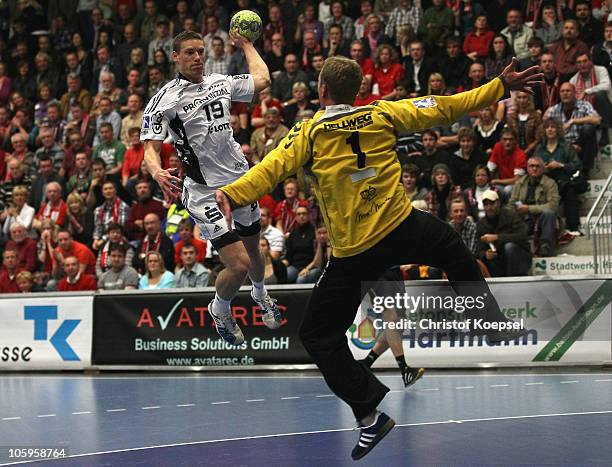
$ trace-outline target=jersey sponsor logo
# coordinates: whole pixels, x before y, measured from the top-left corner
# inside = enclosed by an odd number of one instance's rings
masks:
[[[244,162],[235,162],[234,167],[236,170],[247,169],[248,169],[248,164],[245,160]]]
[[[214,232],[212,233],[215,233],[222,230],[222,229],[219,225],[215,225]]]
[[[339,122],[329,123],[324,123],[324,131],[327,132],[336,130],[340,129],[345,130],[356,130],[361,129],[370,125],[373,123],[372,114],[370,113],[366,113],[357,116],[353,118],[348,118]]]
[[[182,107],[183,112],[187,112],[191,111],[195,109],[201,105],[206,103],[210,100],[221,96],[230,95],[230,93],[227,89],[223,88],[224,89],[219,89],[211,92],[203,98],[198,98],[194,99],[191,103],[187,104]]]
[[[218,125],[214,125],[210,127],[209,128],[208,133],[209,135],[215,133],[229,130],[232,128],[231,127],[229,122]]]
[[[163,112],[157,112],[153,115],[152,120],[152,129],[153,133],[158,135],[162,133],[163,129],[162,120],[163,122]]]
[[[151,116],[147,115],[143,117],[143,123],[142,128],[143,130],[147,130],[150,129],[150,117]]]
[[[411,101],[413,104],[417,109],[428,108],[436,107],[437,103],[434,97],[433,96],[429,96],[423,98],[415,99]]]
[[[231,79],[236,80],[247,80],[249,79],[249,75],[235,75],[231,77],[233,78]]]
[[[361,198],[367,201],[371,201],[375,198],[377,194],[377,190],[373,187],[372,186],[368,186],[368,188],[360,192]]]

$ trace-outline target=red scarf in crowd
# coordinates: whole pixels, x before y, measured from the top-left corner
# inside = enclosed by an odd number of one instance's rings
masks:
[[[577,95],[584,93],[587,88],[586,85],[586,80],[580,71],[577,75],[577,78],[575,86],[575,90]],[[591,75],[590,88],[598,84],[594,65],[591,68]],[[586,95],[585,93],[584,99],[592,104],[594,104],[595,99],[595,95]]]
[[[544,109],[550,108],[555,105],[559,102],[559,97],[560,79],[558,75],[557,75],[552,85],[550,87],[545,81],[542,85],[543,105]]]
[[[145,236],[142,243],[141,252],[141,256],[143,259],[147,251],[158,251],[161,243],[161,231],[156,235],[155,239],[151,245],[150,244],[149,235]]]
[[[119,217],[119,211],[121,200],[117,197],[116,197],[113,203],[112,210],[112,222],[114,223],[118,223]],[[105,220],[107,203],[106,205],[106,202],[103,208],[100,213],[100,221],[102,225],[105,225]]]

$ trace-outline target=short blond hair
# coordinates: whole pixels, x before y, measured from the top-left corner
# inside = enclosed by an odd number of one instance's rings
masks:
[[[329,96],[336,104],[347,104],[352,105],[356,97],[362,82],[363,76],[361,68],[357,62],[351,59],[340,56],[335,56],[327,58],[320,73],[321,83],[327,85]]]

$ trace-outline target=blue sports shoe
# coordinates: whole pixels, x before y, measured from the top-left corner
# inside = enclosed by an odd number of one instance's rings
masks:
[[[218,333],[228,344],[237,346],[240,345],[244,342],[244,336],[238,325],[230,312],[220,316],[215,315],[212,310],[214,299],[208,304],[208,310],[216,325],[216,329]]]
[[[261,307],[262,311],[262,320],[266,326],[270,329],[277,329],[281,326],[282,318],[281,314],[276,303],[276,300],[270,297],[270,296],[266,291],[266,294],[262,300],[259,300],[254,296],[252,288],[251,293],[252,299]]]
[[[351,455],[353,460],[357,460],[362,458],[372,450],[388,433],[395,425],[395,421],[383,412],[378,414],[377,419],[374,424],[368,427],[362,427],[360,431],[360,438]]]

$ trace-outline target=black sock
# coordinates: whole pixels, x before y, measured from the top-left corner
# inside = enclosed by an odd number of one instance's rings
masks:
[[[365,356],[364,363],[369,367],[373,366],[372,365],[380,355],[376,354],[372,349],[366,357]]]
[[[399,355],[401,356],[396,357],[396,361],[400,370],[403,372],[404,371],[408,368],[408,366],[405,360],[404,355]]]

